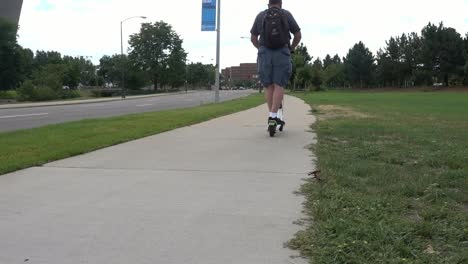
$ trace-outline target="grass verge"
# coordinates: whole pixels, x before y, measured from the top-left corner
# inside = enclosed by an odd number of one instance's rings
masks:
[[[326,92],[328,93],[295,94],[311,105],[319,120],[314,126],[319,142],[312,148],[318,158],[317,165],[321,172],[320,180],[309,180],[300,190],[307,196],[306,210],[312,221],[288,243],[291,248],[298,249],[314,263],[445,263],[449,264],[468,263],[468,93],[368,93]]]
[[[264,100],[259,94],[223,103],[205,105],[193,108],[138,114],[102,119],[91,119],[55,125],[51,125],[39,128],[10,132],[0,133],[0,175],[17,170],[35,166],[39,166],[49,162],[85,153],[102,148],[133,140],[201,122],[225,115],[248,109],[262,104]]]

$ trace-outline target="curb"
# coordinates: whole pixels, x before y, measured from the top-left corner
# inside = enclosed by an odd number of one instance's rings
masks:
[[[133,100],[142,98],[146,98],[166,96],[172,95],[183,94],[187,92],[178,92],[176,93],[171,93],[157,94],[137,96],[126,97],[125,99],[120,98],[98,99],[89,99],[70,101],[45,102],[41,103],[24,103],[0,105],[0,109],[16,109],[21,108],[42,107],[68,105],[87,104],[94,103],[111,102],[116,101]],[[195,91],[188,91],[187,93],[195,93]]]

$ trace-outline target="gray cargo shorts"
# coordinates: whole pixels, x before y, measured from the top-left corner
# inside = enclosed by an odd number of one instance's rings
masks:
[[[277,49],[270,49],[264,46],[259,46],[258,52],[257,65],[261,83],[265,87],[275,84],[282,87],[286,87],[289,81],[290,77],[292,73],[292,66],[291,55],[290,51],[288,47]]]

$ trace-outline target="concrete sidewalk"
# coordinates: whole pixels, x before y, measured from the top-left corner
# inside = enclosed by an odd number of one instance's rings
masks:
[[[301,227],[294,225],[294,221],[301,218],[303,197],[295,194],[307,173],[313,169],[313,158],[306,147],[316,139],[309,126],[315,120],[309,113],[310,107],[297,98],[287,97],[285,101],[285,113],[287,120],[285,131],[270,139],[266,130],[266,105],[232,115],[104,149],[95,152],[6,175],[0,177],[0,263],[69,264],[87,263],[92,264],[110,263],[117,264],[263,264],[308,263],[303,259],[289,257],[299,254],[282,247]]]

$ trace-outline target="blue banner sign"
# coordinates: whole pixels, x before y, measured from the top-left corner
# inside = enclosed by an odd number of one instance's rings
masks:
[[[202,31],[215,31],[216,29],[216,1],[218,0],[202,0]]]

